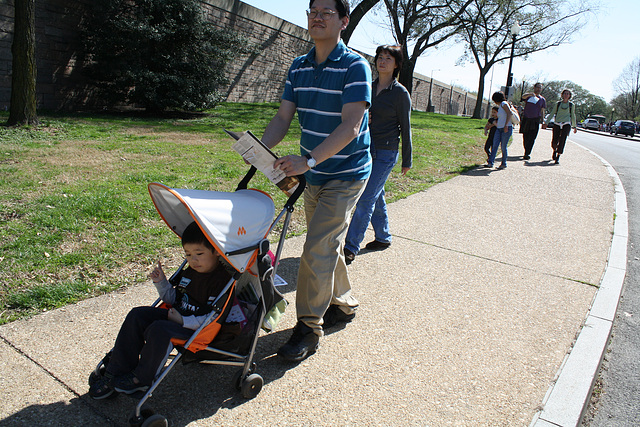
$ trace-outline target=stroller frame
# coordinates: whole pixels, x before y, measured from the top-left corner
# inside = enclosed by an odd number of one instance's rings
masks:
[[[275,305],[274,294],[283,299],[274,286],[273,281],[276,275],[279,260],[284,246],[284,242],[296,201],[304,191],[306,183],[304,176],[300,174],[298,186],[271,224],[265,236],[269,235],[280,221],[284,221],[282,227],[273,263],[269,255],[269,241],[266,237],[254,245],[224,253],[225,260],[233,256],[257,251],[257,261],[259,286],[250,283],[256,293],[258,300],[257,308],[258,312],[257,320],[253,328],[253,335],[247,355],[236,353],[213,347],[211,343],[203,349],[195,350],[223,357],[223,359],[207,358],[198,361],[209,364],[241,367],[233,376],[232,384],[246,399],[252,399],[260,392],[264,383],[263,378],[255,372],[257,365],[253,362],[260,330],[263,325],[267,312]],[[168,366],[163,366],[149,388],[140,399],[129,422],[133,426],[157,425],[158,421],[162,425],[168,425],[166,418],[143,407],[152,394],[187,351],[194,353],[190,348],[201,332],[224,311],[213,309],[208,315],[203,323],[183,345],[174,345],[178,352]],[[227,305],[234,294],[236,283],[243,274],[234,268],[234,274],[214,301],[213,306],[217,307],[221,299],[227,295]],[[252,165],[249,170],[235,190],[246,190],[257,169]],[[106,368],[110,352],[96,367],[90,376],[90,381],[100,377]],[[182,271],[187,262],[185,259],[180,267],[171,277],[170,282]],[[159,306],[162,301],[159,297],[152,306]]]

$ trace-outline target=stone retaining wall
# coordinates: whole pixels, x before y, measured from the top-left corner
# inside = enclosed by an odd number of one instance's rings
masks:
[[[223,28],[229,28],[242,34],[251,42],[258,46],[256,54],[240,56],[230,63],[227,71],[230,83],[223,91],[230,102],[278,102],[282,93],[287,69],[294,58],[307,52],[313,44],[305,29],[236,0],[202,0],[203,7],[210,20]],[[38,70],[37,83],[38,109],[71,111],[102,106],[101,100],[96,98],[76,62],[80,37],[78,29],[85,12],[85,5],[94,0],[37,0],[36,5],[36,59]],[[475,104],[475,97],[434,79],[431,91],[429,78],[415,73],[412,97],[414,109],[427,111],[430,90],[433,111],[446,114],[471,115]],[[0,4],[0,108],[5,109],[9,108],[11,83],[11,44],[13,33],[13,0],[8,0]],[[372,56],[364,54],[371,62]]]

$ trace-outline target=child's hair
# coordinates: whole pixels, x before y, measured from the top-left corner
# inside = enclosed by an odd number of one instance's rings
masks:
[[[493,105],[492,110],[499,111],[499,107],[495,106],[494,107]]]
[[[503,102],[505,99],[504,93],[500,91],[497,91],[492,95],[492,99],[495,103],[499,104]]]
[[[341,18],[351,15],[350,14],[350,8],[348,0],[335,0],[336,8],[340,19]],[[311,8],[315,0],[310,0],[309,3],[309,8]]]
[[[194,221],[186,227],[182,235],[182,245],[189,244],[201,244],[215,252],[213,245],[209,241],[196,222]]]
[[[398,75],[402,66],[403,58],[403,54],[400,46],[387,45],[383,45],[376,48],[376,53],[374,59],[374,64],[377,63],[378,57],[383,53],[387,53],[393,57],[395,61],[396,67],[393,72],[393,76],[395,79]]]

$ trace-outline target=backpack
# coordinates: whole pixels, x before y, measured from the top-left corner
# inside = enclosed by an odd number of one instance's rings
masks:
[[[559,101],[557,102],[556,111],[554,115],[556,115],[559,110],[560,105],[562,102],[563,101]],[[571,115],[572,113],[573,103],[569,101],[569,114]]]
[[[513,105],[509,104],[509,108],[510,108],[512,114],[511,116],[511,120],[512,124],[520,124],[520,117],[517,110]]]

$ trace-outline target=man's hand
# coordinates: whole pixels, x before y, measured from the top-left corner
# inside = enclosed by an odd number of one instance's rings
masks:
[[[307,158],[303,156],[293,155],[290,155],[279,158],[274,164],[274,169],[278,168],[285,172],[286,176],[291,176],[300,175],[304,173],[309,170],[309,166],[307,164]]]

